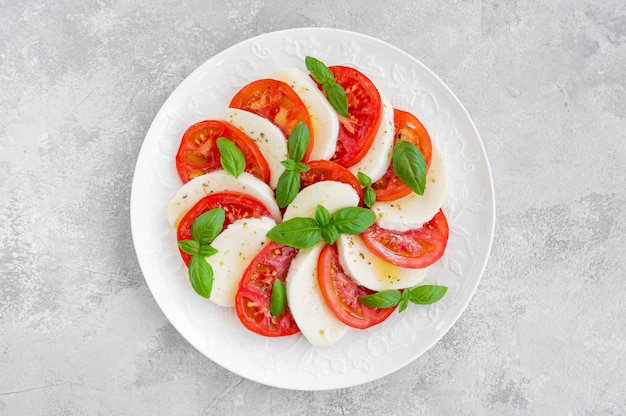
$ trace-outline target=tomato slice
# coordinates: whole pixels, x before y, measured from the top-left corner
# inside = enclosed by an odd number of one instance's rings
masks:
[[[237,108],[254,113],[267,119],[279,127],[287,139],[292,130],[298,122],[303,121],[308,127],[310,134],[310,143],[303,160],[307,160],[309,155],[313,148],[314,140],[312,126],[309,113],[306,106],[296,92],[286,83],[278,80],[270,79],[259,79],[248,84],[235,94],[228,107]]]
[[[440,210],[432,219],[420,228],[402,232],[397,232],[380,228],[376,223],[360,234],[366,246],[376,255],[386,261],[395,265],[408,268],[424,268],[434,263],[443,255],[448,241],[449,229],[445,214]]]
[[[357,297],[371,294],[375,292],[361,286],[353,279],[344,273],[340,264],[336,244],[325,246],[318,259],[317,275],[319,287],[328,306],[339,320],[349,326],[360,329],[368,328],[381,322],[388,318],[396,308],[372,308],[362,304]]]
[[[237,316],[245,327],[252,332],[265,336],[271,337],[288,336],[300,331],[290,311],[288,306],[280,316],[274,317],[270,311],[270,304],[272,288],[275,279],[279,279],[284,283],[291,263],[298,251],[297,249],[271,242],[253,259],[242,277],[238,291],[235,297],[235,304]]]
[[[333,162],[325,160],[316,160],[307,162],[310,169],[307,171],[301,173],[301,189],[318,182],[328,180],[340,182],[350,185],[358,193],[361,207],[362,205],[362,188],[357,178],[347,169]]]
[[[222,168],[220,160],[220,153],[216,143],[218,138],[223,137],[230,139],[242,152],[246,161],[245,171],[250,173],[266,183],[269,183],[271,172],[269,166],[262,153],[254,142],[243,132],[227,122],[216,120],[205,120],[188,127],[184,134],[176,156],[176,168],[181,179],[185,183],[197,176]]]
[[[335,153],[331,160],[347,168],[359,162],[365,155],[371,146],[374,140],[382,119],[382,101],[379,93],[372,81],[359,71],[353,68],[342,66],[330,66],[330,70],[334,74],[337,83],[345,88],[348,107],[348,117],[338,115],[340,124],[337,146]]]
[[[411,113],[394,108],[395,142],[402,140],[408,141],[414,144],[422,154],[429,168],[432,156],[432,144],[427,131],[420,121]],[[382,201],[391,201],[409,195],[412,191],[396,175],[391,164],[384,176],[372,185],[376,193],[376,199]]]
[[[177,241],[192,239],[191,231],[191,227],[194,221],[197,217],[210,210],[216,208],[223,208],[225,211],[225,219],[223,229],[238,219],[247,218],[259,218],[265,216],[271,217],[269,210],[258,200],[248,195],[235,192],[217,192],[206,196],[198,201],[183,217],[178,225],[177,236]],[[189,265],[190,255],[180,250],[181,255],[186,265]]]

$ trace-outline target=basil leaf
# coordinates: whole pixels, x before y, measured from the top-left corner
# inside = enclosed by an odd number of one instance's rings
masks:
[[[328,101],[339,114],[345,117],[349,116],[348,110],[348,106],[347,102],[346,93],[344,89],[341,85],[337,84],[332,84],[327,89]]]
[[[374,308],[389,308],[398,305],[401,299],[401,295],[400,291],[396,290],[385,290],[373,294],[362,296],[358,298],[361,303],[367,306]]]
[[[194,240],[180,240],[182,241],[178,241],[178,247],[184,252],[188,254],[195,255],[199,253],[200,247],[200,243]]]
[[[334,78],[333,74],[330,70],[324,63],[319,60],[315,58],[310,56],[305,56],[305,65],[315,81],[320,84],[323,84]]]
[[[292,171],[296,169],[296,163],[294,160],[288,159],[280,162],[285,168],[287,170]]]
[[[364,190],[364,202],[366,206],[371,207],[376,201],[376,193],[372,187],[371,186],[367,186]]]
[[[359,234],[364,231],[374,223],[376,219],[375,213],[369,209],[357,207],[345,207],[347,208],[342,208],[336,211],[331,218],[331,222],[330,223],[337,227],[337,232],[344,234]]]
[[[209,298],[211,293],[213,281],[213,270],[203,257],[197,256],[192,256],[189,265],[189,277],[193,288],[201,297]]]
[[[302,162],[296,162],[293,170],[294,170],[299,173],[308,171],[310,168],[308,165]]]
[[[298,193],[300,186],[300,174],[292,170],[286,170],[280,175],[276,189],[276,200],[280,208],[284,208],[292,202]]]
[[[222,231],[225,218],[225,212],[223,208],[214,208],[197,217],[192,224],[191,230],[192,238],[202,245],[208,244]]]
[[[205,258],[208,257],[212,256],[218,253],[218,250],[211,246],[207,245],[201,245],[199,249],[198,255]]]
[[[329,212],[325,207],[321,205],[317,205],[316,207],[315,214],[315,218],[318,223],[320,227],[325,227],[330,224],[331,216]]]
[[[426,183],[426,163],[422,154],[413,143],[403,140],[399,140],[394,147],[392,158],[392,166],[394,171],[398,178],[410,188],[414,192],[420,195],[423,195]]]
[[[403,312],[408,307],[409,301],[408,299],[401,299],[399,303],[398,312],[399,313]]]
[[[321,237],[329,244],[333,244],[338,240],[339,234],[338,230],[337,230],[336,226],[335,226],[331,224],[321,230]]]
[[[286,307],[286,291],[285,287],[283,283],[280,279],[276,278],[273,283],[270,301],[270,311],[273,317],[277,317],[281,315],[284,311]]]
[[[319,242],[321,237],[321,230],[316,220],[311,218],[296,217],[283,222],[273,227],[267,234],[268,238],[277,243],[301,249],[310,248]]]
[[[220,161],[223,168],[230,174],[236,178],[244,171],[246,164],[245,158],[239,148],[230,140],[221,136],[216,142],[220,153]]]
[[[372,181],[370,177],[364,173],[360,171],[357,172],[357,177],[359,181],[359,182],[362,186],[367,187],[372,185]]]
[[[412,303],[419,304],[431,304],[436,302],[442,298],[446,293],[448,288],[446,286],[428,285],[423,285],[410,289],[410,294],[409,299]]]
[[[287,144],[289,157],[294,161],[298,162],[302,160],[308,148],[310,141],[310,133],[308,128],[306,124],[301,120],[292,130],[289,135]]]

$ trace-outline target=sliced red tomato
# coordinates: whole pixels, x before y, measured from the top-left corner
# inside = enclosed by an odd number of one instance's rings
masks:
[[[376,255],[386,261],[395,265],[408,268],[425,268],[437,261],[443,255],[448,241],[449,229],[445,214],[440,210],[434,217],[420,228],[402,232],[397,232],[381,228],[376,224],[371,226],[361,234],[365,245]]]
[[[372,308],[362,304],[358,298],[375,292],[361,286],[354,280],[344,273],[340,264],[336,244],[325,246],[318,259],[317,275],[319,287],[328,306],[339,320],[349,326],[360,329],[368,328],[385,320],[393,313],[396,308]]]
[[[266,183],[269,183],[271,172],[269,166],[262,153],[254,142],[243,132],[227,122],[216,120],[205,120],[190,126],[185,132],[181,141],[176,158],[176,167],[181,180],[185,183],[197,176],[222,168],[220,160],[220,153],[216,143],[218,138],[223,137],[231,140],[242,152],[246,161],[245,171],[250,173]]]
[[[428,167],[430,163],[432,155],[432,144],[427,131],[420,121],[416,117],[410,113],[402,110],[394,109],[395,141],[402,140],[408,141],[414,144],[423,155]],[[391,164],[384,176],[372,185],[373,188],[376,192],[376,199],[380,201],[389,201],[401,198],[412,193],[411,189],[402,182],[396,175]]]
[[[345,89],[348,107],[348,117],[338,115],[340,124],[337,146],[335,153],[331,160],[345,167],[349,167],[360,161],[365,155],[371,146],[374,140],[382,119],[382,104],[379,92],[374,84],[361,72],[353,68],[342,66],[331,66],[330,69],[339,84]]]
[[[177,241],[192,239],[191,228],[194,221],[197,217],[210,210],[216,208],[223,208],[225,212],[225,219],[223,229],[237,220],[244,218],[259,218],[265,216],[272,217],[267,208],[258,200],[248,195],[234,192],[218,192],[206,196],[198,201],[183,217],[178,225],[177,236]],[[191,257],[190,255],[180,250],[181,255],[187,266]]]
[[[324,160],[307,161],[310,170],[301,173],[301,189],[318,182],[328,180],[340,182],[350,185],[357,192],[360,201],[360,205],[362,205],[362,188],[357,178],[347,169],[333,162]]]
[[[310,141],[308,149],[303,160],[307,160],[314,143],[314,137],[309,113],[306,106],[295,91],[286,83],[272,79],[261,79],[252,82],[243,87],[232,99],[229,105],[232,108],[237,108],[254,113],[267,119],[279,127],[285,136],[287,138],[298,122],[303,121],[308,127],[310,134]]]
[[[274,317],[270,311],[270,304],[272,289],[275,279],[279,279],[284,283],[291,263],[298,251],[297,249],[271,242],[254,258],[246,270],[241,280],[235,299],[236,313],[243,325],[252,332],[265,336],[271,337],[288,336],[300,331],[290,311],[288,305],[280,316]]]

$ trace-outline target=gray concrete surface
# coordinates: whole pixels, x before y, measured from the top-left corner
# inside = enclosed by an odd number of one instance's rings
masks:
[[[334,1],[88,1],[0,0],[0,415],[224,414],[321,415],[626,415],[626,209],[626,4],[623,0],[595,1]],[[182,338],[163,316],[148,290],[135,257],[130,232],[129,201],[134,164],[147,129],[164,100],[189,73],[212,55],[246,38],[271,31],[302,26],[336,27],[372,35],[403,49],[426,64],[448,84],[468,109],[483,139],[493,171],[498,218],[492,254],[480,286],[463,316],[437,345],[407,367],[375,382],[336,391],[302,392],[275,389],[240,378],[203,357]]]

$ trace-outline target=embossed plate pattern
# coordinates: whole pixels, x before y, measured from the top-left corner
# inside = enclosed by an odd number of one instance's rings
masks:
[[[244,41],[212,57],[184,80],[170,96],[156,116],[146,136],[137,161],[131,196],[131,219],[133,240],[142,271],[155,300],[175,328],[200,352],[218,364],[246,378],[277,387],[306,390],[321,390],[352,386],[380,378],[410,363],[438,341],[460,316],[476,289],[487,261],[493,237],[495,218],[493,185],[486,155],[478,134],[470,118],[458,100],[437,76],[414,58],[382,41],[356,33],[331,29],[304,28],[271,33]],[[196,295],[189,284],[186,270],[177,251],[175,232],[166,220],[166,207],[169,200],[182,185],[176,173],[174,159],[183,132],[190,125],[203,119],[213,111],[226,106],[238,89],[250,81],[267,76],[278,68],[292,66],[305,70],[304,59],[305,55],[314,55],[329,65],[341,64],[353,66],[366,73],[396,107],[412,112],[422,121],[444,156],[449,175],[449,187],[443,209],[448,218],[451,234],[445,255],[428,273],[426,282],[447,285],[450,289],[441,302],[428,306],[411,306],[401,314],[394,314],[381,325],[364,331],[350,330],[339,343],[327,348],[314,348],[300,335],[276,339],[264,338],[248,332],[239,322],[233,309],[221,308]]]

